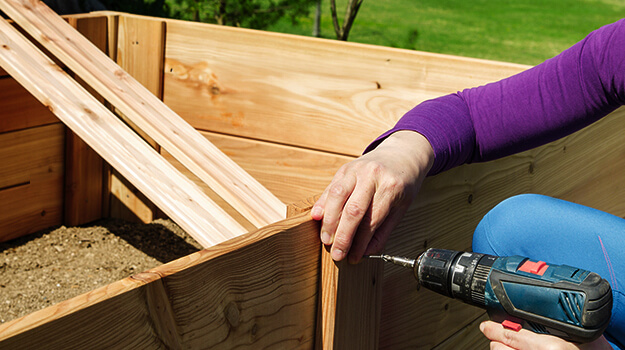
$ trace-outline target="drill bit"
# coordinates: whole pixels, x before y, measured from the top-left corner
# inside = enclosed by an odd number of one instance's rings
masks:
[[[388,254],[382,254],[378,255],[372,255],[364,256],[368,258],[381,259],[386,262],[388,262],[405,267],[412,268],[414,268],[416,261],[416,259],[410,259],[405,257],[386,255]]]

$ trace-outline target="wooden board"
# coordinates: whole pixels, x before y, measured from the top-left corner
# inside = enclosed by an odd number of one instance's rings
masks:
[[[164,23],[157,20],[151,20],[143,17],[129,18],[123,16],[114,18],[117,25],[114,33],[116,40],[114,55],[119,66],[160,99],[162,98],[162,71],[164,51]],[[110,179],[111,197],[109,203],[109,213],[111,217],[147,223],[157,218],[159,209],[119,174],[112,173]],[[154,148],[159,152],[160,146],[120,111],[115,109],[116,114],[120,116],[136,132]]]
[[[162,79],[163,73],[165,22],[157,19],[151,19],[144,17],[133,17],[121,16],[119,20],[116,63],[123,69],[130,74],[158,98],[162,100]]]
[[[0,78],[0,133],[1,133],[59,122],[58,118],[40,103],[27,91],[13,79],[9,77]]]
[[[380,261],[372,260],[364,261],[357,265],[350,265],[345,261],[337,263],[332,260],[328,247],[322,245],[320,258],[321,262],[319,273],[319,280],[315,349],[377,349],[379,340],[380,314],[383,266]],[[303,214],[308,216],[310,209],[319,196],[315,196],[290,204],[287,209],[289,217]]]
[[[102,158],[86,143],[77,136],[67,128],[65,155],[65,166],[64,225],[81,225],[99,219],[103,217],[102,201],[104,188],[103,179],[104,181],[104,166]]]
[[[473,230],[486,212],[501,201],[513,195],[524,193],[537,193],[554,196],[600,209],[619,216],[625,216],[625,204],[621,199],[625,194],[625,186],[621,186],[625,161],[622,155],[625,151],[625,144],[617,131],[625,128],[625,109],[621,108],[594,125],[568,137],[536,149],[488,163],[463,166],[427,179],[418,197],[402,223],[394,232],[386,247],[386,252],[413,257],[428,247],[462,250],[470,250]],[[416,283],[408,270],[386,265],[384,274],[380,344],[381,349],[410,348],[433,348],[464,328],[466,321],[476,319],[482,311],[423,289],[417,292]],[[472,332],[480,332],[476,327]]]
[[[420,101],[499,79],[523,70],[525,66],[335,41],[177,21],[167,21],[164,102],[198,129],[357,156],[371,140],[392,126],[398,118]]]
[[[328,249],[324,246],[321,253],[321,260],[319,298],[317,321],[317,341],[315,345],[315,349],[377,349],[379,345],[382,280],[383,267],[381,262],[376,260],[367,260],[355,265],[351,265],[344,261],[337,263],[332,260]]]
[[[134,79],[77,33],[42,2],[33,4],[25,0],[7,0],[0,3],[0,8],[19,24],[43,45],[114,105],[127,117],[211,187],[254,224],[260,226],[282,219],[286,216],[286,206],[220,151]]]
[[[109,217],[116,218],[132,222],[151,223],[157,216],[157,207],[133,185],[118,172],[111,168],[108,182],[110,195],[108,199],[108,211]]]
[[[82,140],[68,128],[66,137],[65,195],[64,224],[74,226],[84,224],[99,219],[103,216],[104,169],[104,163],[101,157]],[[68,22],[95,45],[99,49],[104,52],[108,50],[107,29],[107,17],[89,17],[85,18],[69,17]],[[84,87],[102,103],[105,100],[78,78],[79,83]]]
[[[209,246],[243,233],[244,229],[233,220],[203,193],[199,188],[178,172],[157,153],[93,97],[38,51],[5,21],[0,19],[0,39],[3,48],[0,52],[0,65],[57,115],[60,119],[95,150],[110,164],[128,179],[203,246]]]
[[[212,133],[202,132],[202,134],[240,166],[269,190],[283,202],[290,203],[321,193],[330,181],[339,167],[354,158],[287,146]],[[172,161],[172,157],[166,156],[168,160]]]
[[[246,314],[240,306],[259,301],[259,305],[269,305],[256,292],[270,275],[274,284],[293,276],[296,272],[282,270],[298,260],[274,257],[275,247],[286,240],[282,237],[272,244],[236,241],[252,245],[248,248],[234,247],[223,254],[230,256],[215,267],[187,263],[199,256],[191,255],[167,271],[161,270],[127,279],[7,325],[0,325],[0,337],[17,336],[4,342],[0,346],[10,348],[15,344],[37,348],[43,344],[64,347],[69,343],[92,347],[96,344],[106,347],[122,344],[129,348],[146,347],[175,347],[179,344],[201,345],[225,339],[220,345],[234,347],[232,341],[250,340],[251,348],[266,344],[254,343],[261,329],[268,331],[263,338],[269,342],[283,339],[283,332],[302,328],[301,318],[315,312],[308,306],[286,315],[291,293],[269,297],[271,305],[262,310],[272,316]],[[625,166],[623,142],[619,133],[625,126],[624,111],[620,111],[585,131],[538,149],[490,163],[465,166],[429,179],[403,224],[396,230],[387,247],[388,252],[407,255],[416,254],[427,247],[439,247],[465,250],[470,248],[471,232],[483,214],[500,201],[512,195],[529,191],[553,195],[603,209],[620,216],[625,215],[625,203],[619,199],[625,195],[621,177]],[[453,348],[459,344],[481,345],[476,321],[482,311],[424,290],[417,291],[406,270],[385,265],[380,338],[380,347],[384,349],[407,348]],[[310,234],[305,230],[290,238],[294,248],[318,240],[315,227]],[[269,262],[258,269],[264,276],[259,280],[248,280],[253,274],[241,268],[240,261]],[[255,328],[249,320],[267,320],[273,316],[269,309],[299,323],[295,326],[281,319]],[[315,334],[307,331],[301,344],[298,337],[284,336],[291,341],[281,347],[299,346],[311,348],[310,338]],[[207,299],[216,304],[210,311],[203,307]],[[294,289],[303,284],[297,279],[288,281]],[[256,249],[268,249],[263,253],[247,255]],[[223,28],[236,33],[242,32],[235,29]],[[223,253],[209,250],[215,256]],[[267,259],[257,258],[266,253]],[[259,63],[265,62],[261,53]],[[343,50],[337,45],[333,51]],[[348,101],[347,106],[357,105]]]
[[[38,231],[48,227],[61,224],[63,212],[63,176],[64,154],[64,139],[65,127],[59,123],[12,132],[0,134],[0,193],[0,241],[4,241]]]
[[[302,198],[306,198],[322,192],[340,166],[353,158],[327,153],[280,145],[259,141],[210,133],[202,132],[202,134],[246,171],[285,203],[295,202]],[[180,171],[202,188],[208,195],[242,225],[249,229],[253,226],[233,208],[167,152],[162,149],[162,155]]]
[[[162,83],[164,52],[165,23],[157,19],[152,19],[145,17],[128,17],[122,16],[117,19],[118,24],[117,31],[117,46],[115,50],[116,63],[161,101],[163,87]],[[115,112],[138,133],[158,151],[161,147],[149,136],[121,111],[116,108]]]
[[[305,216],[299,216],[264,228],[258,231],[240,236],[220,245],[198,252],[151,270],[136,275],[13,321],[0,325],[0,348],[21,349],[66,349],[70,343],[73,349],[204,348],[218,349],[313,348],[318,265],[319,259],[318,225]]]

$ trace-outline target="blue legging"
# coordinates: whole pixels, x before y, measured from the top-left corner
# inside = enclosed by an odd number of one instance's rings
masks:
[[[487,213],[476,229],[473,239],[473,251],[501,256],[519,255],[556,264],[564,264],[578,267],[598,273],[611,284],[614,300],[611,322],[604,334],[614,348],[625,350],[625,301],[623,291],[625,286],[625,220],[604,212],[577,204],[541,195],[527,194],[513,197],[504,201]]]

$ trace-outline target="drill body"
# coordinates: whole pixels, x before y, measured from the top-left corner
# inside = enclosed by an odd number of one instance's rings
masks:
[[[589,271],[565,265],[553,265],[540,261],[536,262],[521,256],[500,257],[484,254],[438,249],[429,249],[418,257],[411,266],[409,260],[400,258],[394,263],[413,268],[413,272],[420,285],[443,295],[486,309],[493,321],[510,323],[538,333],[554,335],[570,341],[579,342],[589,342],[598,338],[609,324],[612,306],[612,294],[610,284],[597,274]]]

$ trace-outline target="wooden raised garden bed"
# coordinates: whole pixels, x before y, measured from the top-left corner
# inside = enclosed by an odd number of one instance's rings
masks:
[[[476,327],[485,316],[483,311],[417,288],[408,271],[367,261],[355,266],[332,263],[318,240],[318,225],[305,213],[312,197],[322,192],[339,166],[358,156],[367,144],[417,103],[427,99],[503,78],[528,68],[520,65],[411,51],[117,13],[103,12],[65,17],[68,22],[267,189],[289,209],[289,218],[270,223],[254,223],[227,204],[224,208],[244,230],[238,233],[223,232],[225,237],[208,248],[0,325],[0,348],[15,349],[70,348],[253,348],[385,348],[476,348],[488,346]],[[107,216],[149,222],[166,214],[186,230],[193,225],[175,215],[176,204],[136,189],[111,162],[104,161],[49,110],[28,93],[4,68],[0,73],[0,240],[6,241],[55,225],[81,225]],[[386,246],[389,253],[412,256],[428,247],[469,250],[473,228],[490,208],[511,195],[528,192],[541,193],[596,207],[620,216],[625,215],[625,188],[616,176],[625,170],[625,144],[619,131],[625,128],[622,108],[600,122],[557,142],[493,162],[463,166],[428,179],[414,204]],[[168,148],[141,132],[151,146],[219,203],[225,202],[175,159]],[[110,109],[124,115],[106,99]]]

